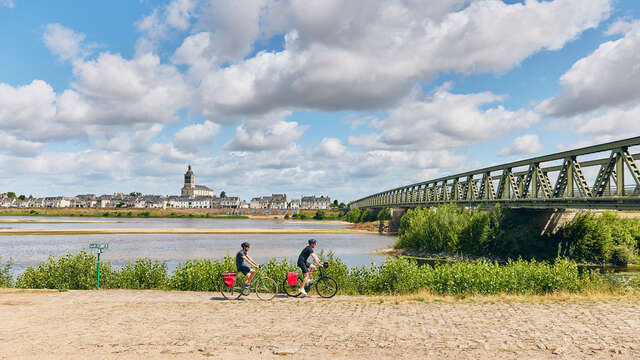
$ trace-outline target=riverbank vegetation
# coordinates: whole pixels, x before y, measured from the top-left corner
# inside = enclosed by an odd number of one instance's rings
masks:
[[[216,208],[208,209],[140,209],[127,208],[117,209],[83,208],[6,208],[0,210],[0,216],[32,216],[55,217],[104,217],[121,218],[125,217],[138,218],[205,218],[214,219],[218,218],[227,219],[247,219],[251,217],[262,218],[273,218],[273,216],[280,218],[304,220],[341,220],[344,214],[344,210],[336,208],[321,210],[298,209],[295,214],[290,209],[285,215],[278,212],[263,214],[252,214],[250,209],[240,209],[244,214],[234,214],[234,209],[220,209]]]
[[[250,218],[246,215],[231,214],[229,209],[140,209],[128,208],[114,209],[92,208],[6,208],[0,210],[0,216],[24,216],[59,217],[110,217],[119,218],[123,217],[146,218],[222,218],[226,219],[233,218],[241,218],[243,219]]]
[[[351,223],[355,223],[368,222],[378,220],[378,217],[373,212],[369,212],[367,209],[351,208],[344,216],[344,220]],[[389,212],[389,209],[384,209],[379,213],[386,214]],[[390,212],[389,217],[390,219]]]
[[[532,220],[533,215],[521,210],[516,211],[498,206],[487,212],[467,209],[450,204],[434,208],[417,208],[408,210],[401,220],[398,240],[394,247],[425,253],[455,253],[504,259],[525,259],[550,260],[560,257],[584,263],[609,263],[619,265],[638,263],[640,244],[640,219],[622,218],[611,212],[606,212],[599,216],[589,213],[579,214],[572,220],[553,233],[540,234],[541,230]]]
[[[575,263],[567,261],[557,261],[552,264],[544,262],[520,260],[510,261],[503,265],[486,261],[475,261],[429,265],[420,265],[414,260],[403,258],[388,258],[384,264],[349,268],[338,258],[331,254],[320,253],[322,260],[331,262],[326,274],[337,280],[342,294],[364,295],[385,294],[406,294],[424,291],[440,295],[539,294],[563,292],[579,293],[590,291],[637,291],[640,286],[640,279],[622,280],[609,275],[587,270],[581,271]],[[236,271],[234,259],[228,256],[222,259],[203,259],[189,260],[179,264],[171,274],[167,273],[166,263],[147,259],[140,259],[119,269],[106,262],[101,265],[101,288],[185,290],[183,291],[219,291],[223,272]],[[4,287],[64,289],[95,289],[97,272],[97,259],[95,255],[84,251],[51,258],[37,266],[30,266],[14,281],[5,279]],[[296,265],[285,260],[272,259],[260,266],[266,275],[276,280],[280,287],[288,271],[297,271]]]
[[[11,262],[8,262],[3,264],[2,259],[1,257],[0,259],[0,288],[7,287],[12,287],[13,285],[13,276],[11,272]]]

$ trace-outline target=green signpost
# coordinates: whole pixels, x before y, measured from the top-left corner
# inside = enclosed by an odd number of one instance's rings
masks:
[[[101,254],[104,250],[108,248],[108,243],[90,243],[89,248],[92,249],[96,249],[98,258],[97,259],[97,290],[99,290],[100,286],[100,262]]]

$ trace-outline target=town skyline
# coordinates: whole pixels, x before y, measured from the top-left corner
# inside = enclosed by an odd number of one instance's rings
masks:
[[[114,193],[174,194],[175,178],[188,163],[198,169],[199,182],[244,198],[273,193],[324,194],[349,201],[386,189],[496,164],[627,137],[640,134],[640,69],[636,66],[640,49],[640,2],[632,0],[577,0],[529,1],[511,0],[443,1],[428,6],[418,1],[319,1],[269,0],[224,2],[213,0],[162,0],[94,2],[59,1],[52,7],[46,1],[0,0],[0,24],[7,35],[1,39],[0,78],[0,164],[5,171],[0,176],[0,190],[42,196],[53,194]]]
[[[332,207],[330,196],[301,195],[296,199],[291,197],[287,200],[287,193],[274,193],[270,195],[255,196],[250,199],[242,199],[221,189],[217,197],[214,190],[204,185],[197,185],[195,172],[189,164],[184,176],[184,181],[179,195],[166,194],[145,194],[135,191],[126,193],[98,194],[53,195],[38,197],[22,194],[17,195],[14,191],[0,193],[0,207],[27,208],[142,208],[150,209],[155,208],[208,208],[231,209],[262,209],[285,210],[309,209],[324,210]],[[339,205],[336,200],[334,207]]]

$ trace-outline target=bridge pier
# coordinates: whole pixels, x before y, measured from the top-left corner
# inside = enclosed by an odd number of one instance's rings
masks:
[[[391,220],[389,224],[389,232],[393,233],[397,232],[400,226],[400,222],[403,215],[407,212],[407,208],[390,208]]]

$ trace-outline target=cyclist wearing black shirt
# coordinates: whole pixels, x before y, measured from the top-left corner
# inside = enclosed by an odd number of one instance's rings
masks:
[[[315,271],[316,269],[315,265],[309,263],[308,258],[311,256],[316,264],[321,267],[323,266],[313,249],[316,247],[317,243],[316,239],[308,239],[308,246],[305,247],[300,254],[298,259],[297,264],[301,269],[304,277],[302,285],[300,291],[303,295],[307,295],[305,287],[309,281],[311,273]]]
[[[256,267],[260,267],[254,260],[249,257],[247,253],[250,249],[250,245],[248,242],[244,242],[241,244],[242,250],[236,254],[236,266],[238,271],[243,273],[246,277],[245,286],[249,286],[256,273],[255,269],[251,269],[249,265]]]

